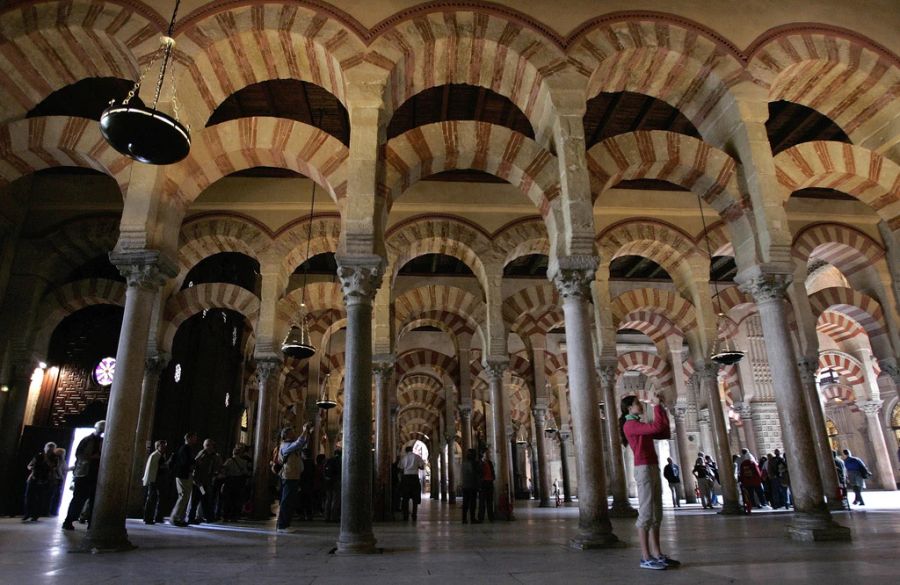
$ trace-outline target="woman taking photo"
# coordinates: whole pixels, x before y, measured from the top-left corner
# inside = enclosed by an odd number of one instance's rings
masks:
[[[630,446],[634,455],[634,474],[638,489],[639,515],[636,523],[641,543],[642,555],[640,567],[645,569],[660,570],[678,567],[681,563],[661,553],[659,532],[662,516],[662,488],[658,459],[653,440],[670,438],[670,426],[662,393],[656,395],[653,421],[649,423],[641,421],[644,410],[642,403],[634,396],[627,396],[622,399],[620,425],[623,443]]]

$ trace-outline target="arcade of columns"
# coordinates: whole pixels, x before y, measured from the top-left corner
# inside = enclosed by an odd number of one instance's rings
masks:
[[[676,428],[673,449],[686,471],[702,447],[723,464],[744,444],[757,453],[783,447],[789,459],[796,511],[789,529],[797,539],[849,539],[849,531],[832,521],[825,496],[837,492],[824,413],[864,418],[880,485],[893,488],[895,480],[885,421],[900,384],[898,318],[900,222],[900,60],[861,35],[822,24],[773,29],[743,52],[713,31],[672,15],[622,13],[588,22],[565,40],[511,10],[425,5],[372,32],[317,6],[293,3],[212,3],[185,16],[176,29],[180,113],[194,127],[190,157],[168,168],[135,164],[106,147],[93,120],[62,116],[25,116],[49,94],[88,77],[136,78],[164,25],[160,15],[137,1],[18,3],[0,12],[4,50],[0,56],[0,177],[10,209],[4,227],[2,322],[9,334],[4,340],[2,453],[13,453],[23,419],[30,376],[61,319],[91,304],[124,306],[94,518],[84,546],[99,549],[127,548],[125,522],[133,476],[152,431],[156,386],[180,324],[204,309],[237,310],[253,328],[245,352],[256,371],[243,399],[254,408],[255,485],[264,486],[273,434],[280,425],[312,418],[322,373],[337,395],[339,413],[317,427],[317,441],[340,434],[344,457],[339,553],[374,552],[373,518],[383,518],[389,497],[388,464],[401,446],[422,438],[452,499],[454,459],[480,441],[491,447],[498,474],[498,498],[512,498],[517,438],[533,444],[537,493],[548,506],[551,461],[562,450],[563,472],[576,481],[580,523],[571,544],[583,548],[615,544],[609,515],[629,515],[627,469],[613,420],[619,395],[660,390],[670,394]],[[252,84],[283,78],[303,79],[333,93],[350,115],[350,146],[303,122],[262,116],[205,125],[212,112],[232,94]],[[76,212],[38,236],[18,240],[36,170],[76,165],[102,171],[114,180],[125,202],[116,221]],[[289,168],[314,180],[331,199],[309,225],[300,213],[277,219],[231,211],[226,197],[217,211],[199,204],[235,172],[258,166]],[[424,90],[448,84],[483,86],[515,103],[532,126],[534,139],[502,126],[471,119],[428,124],[389,138],[385,129],[401,104]],[[696,127],[700,138],[663,130],[627,132],[587,148],[583,122],[588,100],[602,92],[652,95],[677,109]],[[488,229],[479,218],[427,212],[430,193],[440,188],[419,180],[454,168],[484,171],[513,185],[484,185],[485,193],[520,193],[532,210]],[[332,348],[301,365],[282,359],[279,343],[299,311],[303,291],[290,283],[293,271],[312,256],[332,252],[338,261],[336,280],[309,283],[305,296],[315,344]],[[803,142],[774,155],[765,131],[770,101],[802,103],[830,118],[851,140]],[[609,202],[628,201],[616,184],[637,179],[664,180],[701,197],[712,226],[704,233],[690,204],[668,218],[654,218],[651,211],[605,209]],[[260,262],[258,293],[225,282],[182,287],[192,266],[220,252],[239,252]],[[398,272],[410,259],[436,253],[456,257],[474,274],[464,282],[411,282]],[[790,194],[819,186],[857,198],[843,220],[814,221]],[[612,280],[609,264],[624,254],[652,259],[672,277],[665,286]],[[55,275],[106,251],[127,283],[96,279],[60,284]],[[717,256],[734,256],[739,275],[719,293],[725,319],[716,318],[705,237]],[[529,253],[549,256],[548,282],[504,280],[504,266]],[[749,354],[738,366],[720,368],[707,358],[718,334],[732,339]],[[738,511],[737,486],[723,473],[724,513]],[[397,219],[408,190],[422,203],[421,212]],[[621,330],[640,331],[640,344],[621,343]],[[839,377],[826,387],[817,378],[826,369]]]

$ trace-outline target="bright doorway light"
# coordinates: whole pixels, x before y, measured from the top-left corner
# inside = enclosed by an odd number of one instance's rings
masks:
[[[76,459],[75,452],[81,440],[93,433],[94,427],[86,427],[84,428],[76,428],[74,433],[72,445],[67,455],[67,467],[69,471],[66,475],[59,511],[59,522],[62,523],[68,511],[69,505],[73,496],[72,487],[74,483],[74,467]]]

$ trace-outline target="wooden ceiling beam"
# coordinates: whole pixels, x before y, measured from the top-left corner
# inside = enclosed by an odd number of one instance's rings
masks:
[[[595,131],[592,133],[590,141],[585,145],[588,149],[599,141],[608,123],[614,114],[619,104],[624,92],[619,92],[614,94],[607,107],[603,113]]]

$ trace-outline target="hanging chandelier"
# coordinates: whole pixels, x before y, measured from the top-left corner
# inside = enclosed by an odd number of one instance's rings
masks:
[[[737,349],[734,345],[732,341],[728,340],[720,330],[720,326],[727,317],[722,310],[721,301],[717,280],[713,280],[717,310],[716,333],[716,337],[711,349],[710,360],[723,366],[733,365],[739,362],[743,359],[745,352]],[[697,197],[703,229],[705,243],[710,262],[712,262],[712,255],[707,226],[701,198],[698,192]]]
[[[108,108],[101,114],[100,129],[104,138],[116,151],[139,162],[157,165],[166,165],[178,162],[188,155],[191,145],[190,130],[179,121],[172,51],[175,45],[173,33],[180,0],[176,0],[167,34],[160,38],[160,47],[154,54],[136,82],[121,103],[112,100]],[[152,104],[148,106],[131,101],[138,96],[145,77],[161,55],[162,60],[157,79]],[[167,73],[171,76],[173,116],[168,115],[157,109]]]
[[[337,405],[336,401],[330,399],[329,394],[329,388],[330,372],[325,378],[320,398],[316,402],[317,407],[322,410],[329,410],[335,408]]]
[[[313,179],[306,248],[306,258],[303,279],[299,324],[293,324],[282,344],[282,351],[285,356],[297,359],[306,359],[314,356],[317,350],[311,341],[306,306],[307,285],[310,266],[310,254],[312,234],[312,225],[315,206],[316,188],[317,184]]]

